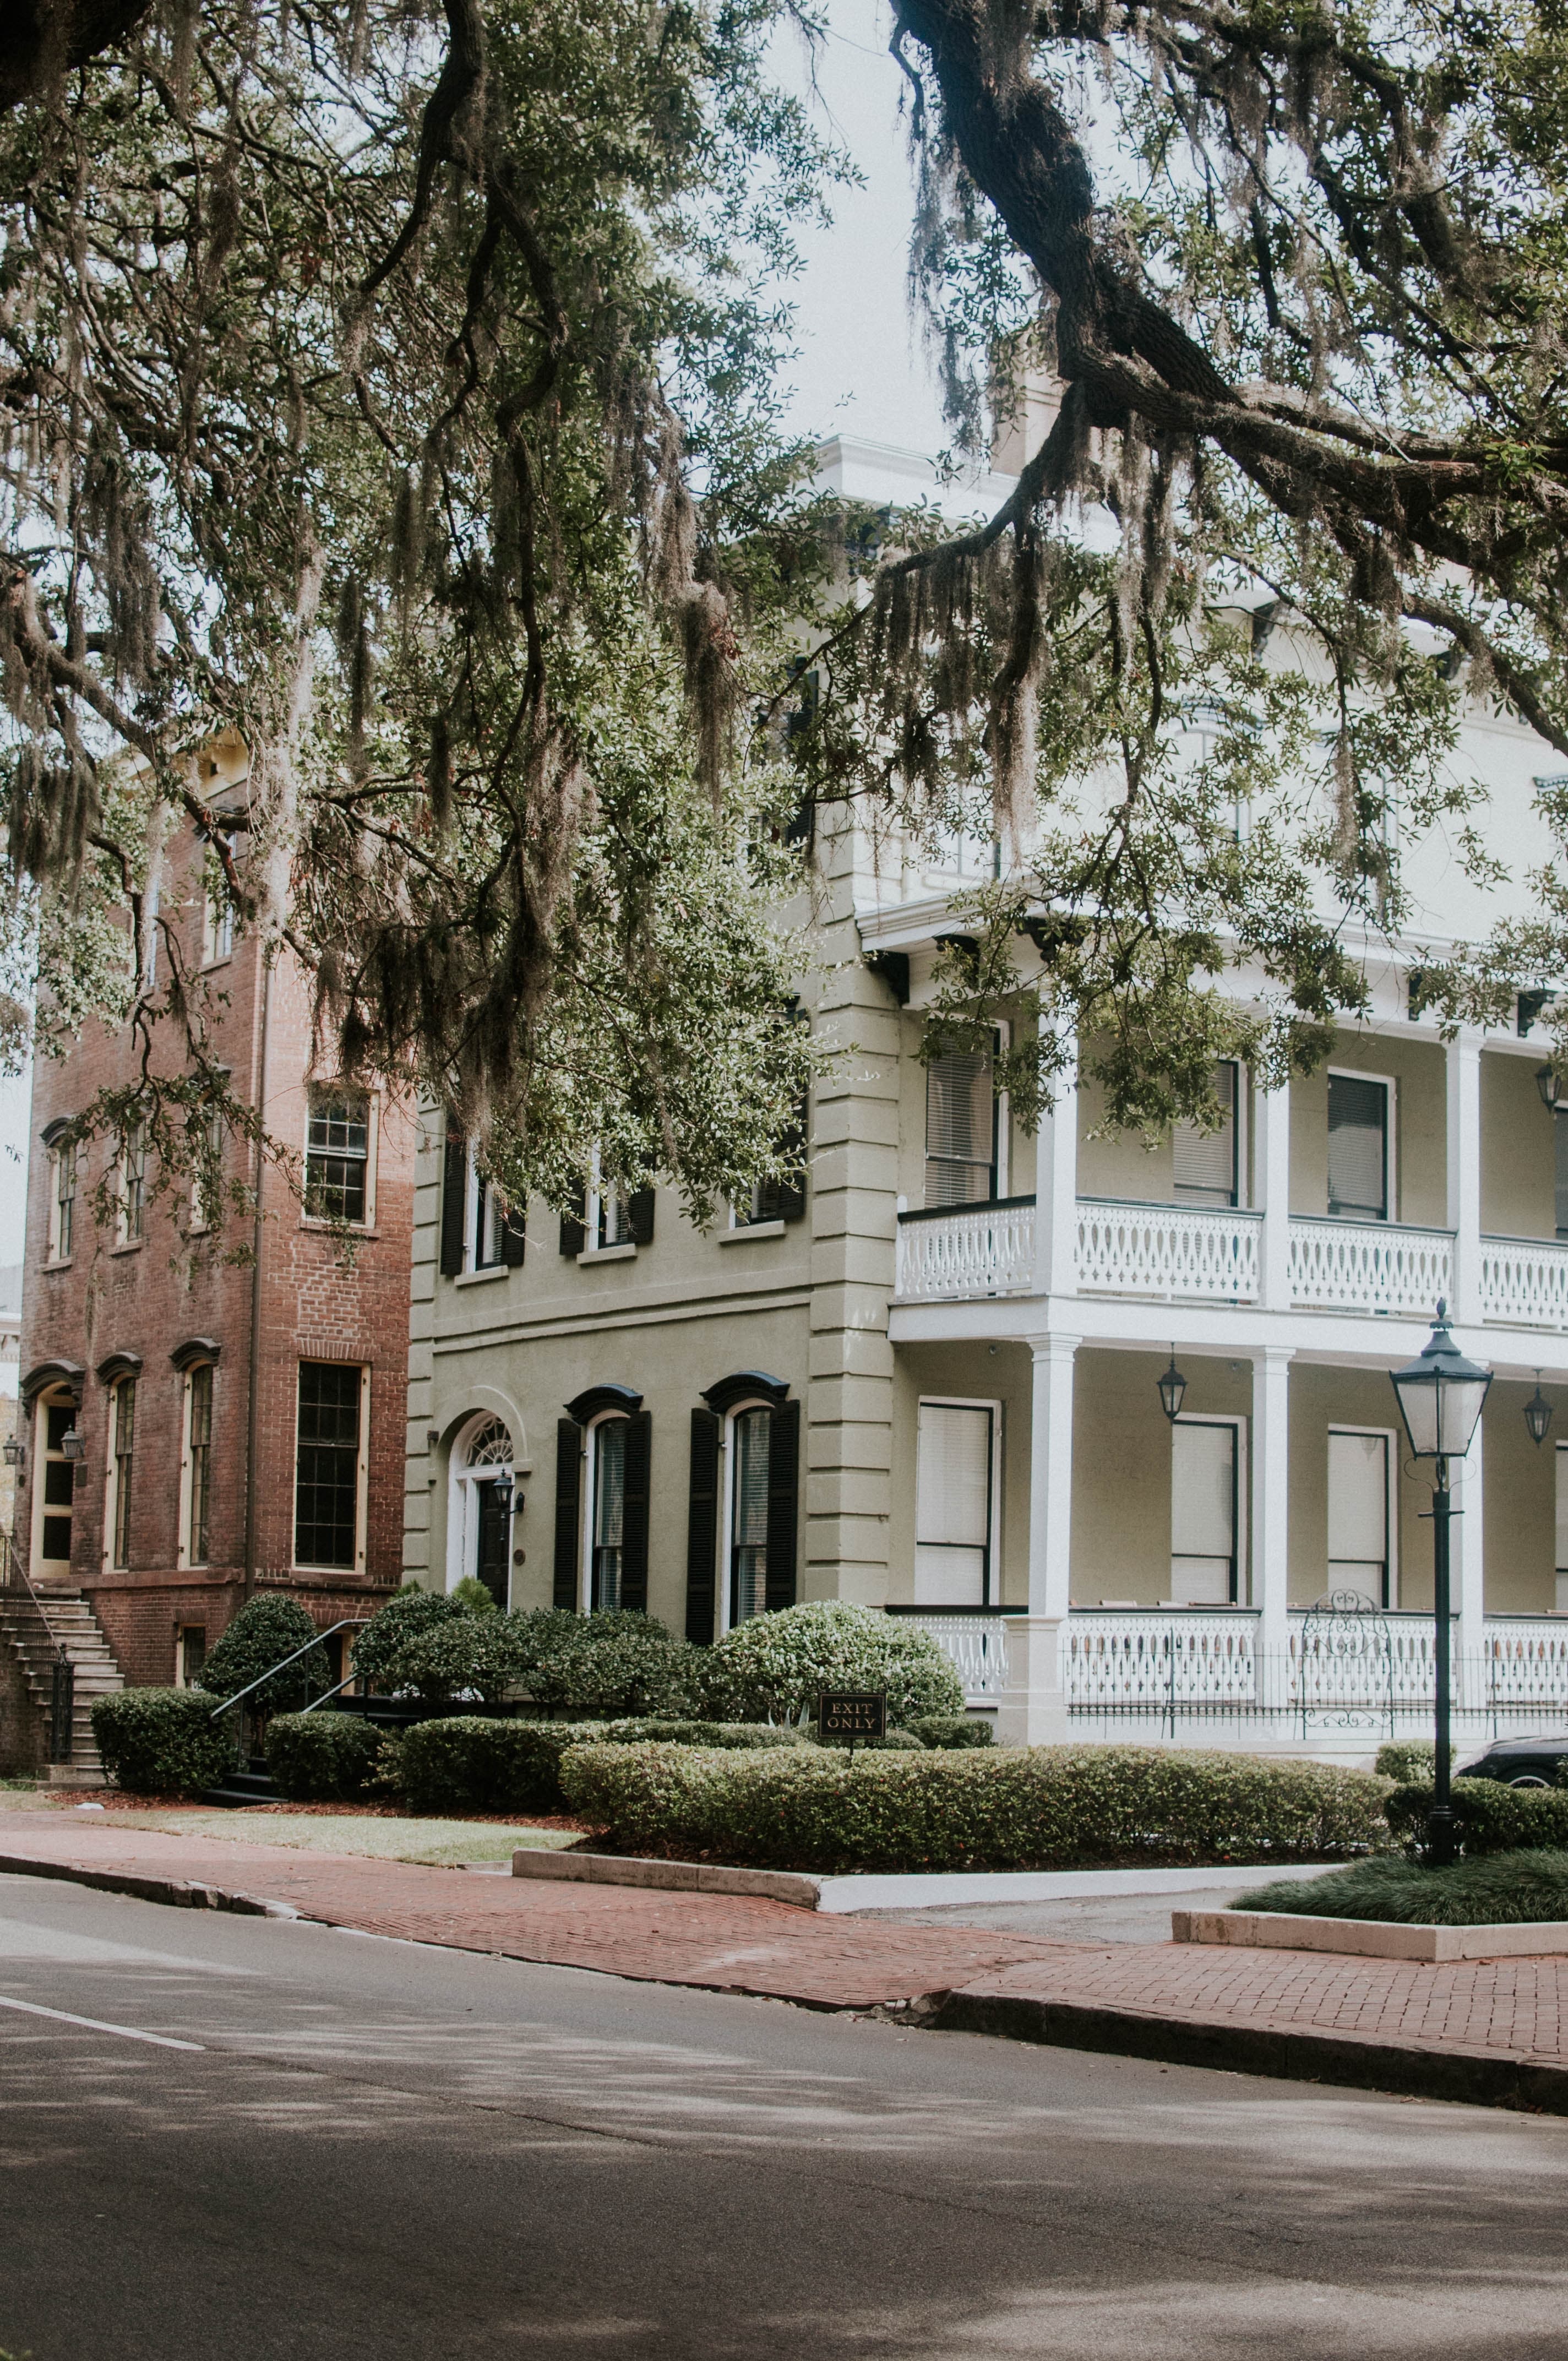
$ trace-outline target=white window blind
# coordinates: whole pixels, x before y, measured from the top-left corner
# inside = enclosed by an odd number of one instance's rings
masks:
[[[991,1408],[921,1403],[917,1429],[916,1600],[927,1605],[981,1605],[990,1603],[993,1418]]]
[[[1218,1064],[1213,1074],[1215,1094],[1225,1115],[1221,1129],[1208,1133],[1191,1122],[1179,1122],[1173,1135],[1174,1189],[1179,1201],[1210,1206],[1235,1206],[1238,1202],[1237,1065],[1228,1060]]]
[[[1235,1431],[1234,1425],[1181,1421],[1172,1427],[1171,1554],[1171,1598],[1183,1604],[1224,1605],[1234,1598],[1235,1570]]]
[[[1388,1091],[1387,1084],[1357,1076],[1332,1073],[1328,1078],[1328,1210],[1331,1216],[1377,1221],[1388,1219],[1387,1184]]]
[[[1388,1536],[1387,1438],[1382,1434],[1329,1433],[1328,1499],[1328,1571],[1330,1589],[1354,1589],[1376,1606],[1387,1606]]]
[[[994,1195],[996,1114],[991,1051],[956,1052],[937,1060],[927,1068],[926,1202],[927,1207],[987,1202]]]

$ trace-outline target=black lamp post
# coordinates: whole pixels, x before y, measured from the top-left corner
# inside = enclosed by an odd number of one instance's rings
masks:
[[[1431,1334],[1419,1359],[1390,1374],[1413,1456],[1433,1462],[1435,1692],[1436,1752],[1433,1808],[1428,1824],[1432,1861],[1445,1866],[1453,1859],[1453,1818],[1450,1795],[1451,1653],[1450,1521],[1453,1513],[1448,1463],[1467,1454],[1491,1383],[1491,1373],[1463,1356],[1452,1341],[1444,1301],[1440,1299]]]
[[[1179,1417],[1188,1381],[1177,1366],[1172,1344],[1169,1366],[1157,1381],[1159,1396],[1165,1415],[1173,1425]]]

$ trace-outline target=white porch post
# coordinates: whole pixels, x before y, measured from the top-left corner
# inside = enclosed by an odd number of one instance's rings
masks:
[[[1061,1684],[1060,1639],[1069,1609],[1070,1579],[1074,1360],[1080,1339],[1071,1334],[1053,1334],[1034,1341],[1027,1616],[1007,1619],[1008,1674],[998,1718],[997,1736],[1006,1743],[1065,1743],[1068,1734],[1066,1702]]]
[[[1076,1047],[1070,1036],[1063,1035],[1069,1059],[1058,1083],[1050,1113],[1042,1123],[1037,1135],[1035,1231],[1035,1294],[1041,1296],[1070,1296],[1076,1293],[1077,1159],[1078,1108]],[[1056,1019],[1043,1013],[1040,1021],[1043,1035],[1056,1030]]]
[[[1454,1234],[1453,1316],[1459,1323],[1475,1324],[1481,1318],[1480,1284],[1481,1187],[1480,1041],[1476,1035],[1463,1033],[1446,1047],[1447,1224]]]
[[[1263,1665],[1281,1666],[1288,1640],[1288,1405],[1290,1349],[1269,1346],[1253,1354],[1251,1603],[1259,1612],[1257,1641],[1260,1659],[1259,1702],[1266,1702]]]
[[[1451,1645],[1456,1658],[1452,1688],[1456,1705],[1480,1705],[1485,1696],[1474,1693],[1485,1641],[1484,1517],[1484,1451],[1486,1421],[1483,1415],[1464,1459],[1449,1463],[1456,1497],[1451,1525],[1451,1603],[1458,1620],[1451,1628]]]
[[[1264,1309],[1283,1311],[1290,1308],[1289,1249],[1290,1118],[1288,1084],[1271,1092],[1257,1092],[1255,1100],[1255,1183],[1262,1212],[1260,1299]]]

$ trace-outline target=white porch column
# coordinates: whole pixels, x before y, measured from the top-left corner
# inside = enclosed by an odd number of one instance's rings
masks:
[[[1481,1146],[1480,1101],[1480,1040],[1478,1035],[1463,1033],[1446,1046],[1447,1225],[1454,1232],[1453,1317],[1461,1323],[1473,1324],[1480,1320]]]
[[[1278,1665],[1288,1642],[1288,1404],[1290,1349],[1266,1346],[1253,1354],[1251,1573],[1251,1604],[1259,1610],[1258,1644],[1267,1659]]]
[[[1255,1096],[1255,1185],[1262,1213],[1260,1301],[1266,1310],[1290,1309],[1289,1247],[1290,1122],[1288,1084],[1271,1092],[1259,1091]]]
[[[1486,1420],[1482,1417],[1465,1459],[1450,1462],[1457,1512],[1451,1520],[1451,1605],[1458,1619],[1451,1628],[1451,1643],[1458,1659],[1453,1684],[1456,1701],[1479,1705],[1485,1697],[1472,1694],[1485,1638],[1484,1527],[1484,1446]]]
[[[1070,1576],[1074,1360],[1080,1339],[1071,1334],[1054,1334],[1034,1341],[1027,1616],[1007,1618],[1008,1675],[998,1717],[997,1736],[1005,1743],[1022,1744],[1063,1743],[1068,1736],[1066,1702],[1061,1685],[1060,1640],[1069,1608]]]
[[[1076,1237],[1078,1105],[1076,1047],[1069,1036],[1063,1036],[1069,1057],[1058,1086],[1051,1110],[1037,1133],[1035,1232],[1035,1293],[1040,1296],[1070,1296],[1076,1293]],[[1043,1013],[1040,1020],[1042,1034],[1056,1030],[1056,1018]]]

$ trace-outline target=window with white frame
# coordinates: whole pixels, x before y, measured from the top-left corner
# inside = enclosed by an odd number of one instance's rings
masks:
[[[209,885],[204,897],[203,917],[202,965],[210,966],[230,960],[233,952],[235,924],[233,906],[223,884],[214,880]]]
[[[49,1212],[47,1258],[51,1262],[68,1261],[72,1255],[79,1162],[79,1152],[76,1141],[59,1142],[49,1152]]]
[[[730,1422],[729,1575],[729,1620],[730,1628],[766,1610],[768,1537],[773,1408],[757,1406],[739,1409]]]
[[[1355,1592],[1370,1605],[1385,1609],[1394,1605],[1390,1543],[1390,1435],[1385,1431],[1331,1430],[1328,1438],[1328,1588]]]
[[[214,1366],[209,1362],[197,1364],[186,1373],[184,1389],[183,1497],[181,1517],[181,1555],[185,1565],[204,1565],[209,1560],[214,1391]]]
[[[994,1555],[999,1402],[922,1400],[917,1410],[915,1594],[916,1604],[935,1606],[983,1606],[994,1603],[999,1594]]]
[[[952,1052],[933,1060],[927,1069],[927,1100],[925,1202],[927,1209],[988,1202],[997,1195],[999,1122],[992,1049],[989,1048]]]
[[[506,1258],[507,1206],[503,1197],[479,1166],[473,1142],[467,1148],[464,1268],[472,1271],[499,1266]]]
[[[115,1569],[127,1569],[131,1563],[131,1528],[137,1395],[137,1379],[127,1374],[115,1385],[110,1395],[109,1449],[104,1528],[106,1565]]]
[[[1332,1217],[1380,1223],[1391,1218],[1392,1123],[1393,1084],[1387,1078],[1331,1071],[1328,1077],[1328,1212]]]
[[[181,1687],[198,1686],[206,1653],[206,1626],[198,1624],[185,1624],[177,1627],[175,1656],[175,1686]]]
[[[1172,1139],[1174,1195],[1179,1202],[1212,1207],[1239,1206],[1241,1176],[1239,1110],[1239,1069],[1235,1061],[1224,1060],[1214,1068],[1213,1086],[1222,1118],[1218,1129],[1205,1129],[1190,1120],[1176,1124]]]
[[[466,1577],[478,1580],[503,1610],[510,1601],[512,1518],[521,1508],[521,1496],[512,1497],[509,1489],[513,1472],[514,1446],[510,1430],[503,1420],[481,1412],[454,1444],[451,1465],[453,1524],[449,1530],[448,1588]]]
[[[65,1438],[76,1433],[76,1409],[68,1393],[60,1388],[39,1397],[35,1411],[33,1469],[33,1562],[54,1574],[70,1574],[72,1553],[75,1465],[65,1450]]]
[[[1560,1443],[1555,1445],[1555,1589],[1554,1605],[1559,1611],[1568,1609],[1568,1444]]]
[[[1239,1602],[1238,1499],[1238,1429],[1234,1421],[1180,1416],[1172,1426],[1170,1598],[1178,1605],[1219,1606]]]
[[[621,1606],[625,1559],[626,1455],[630,1427],[627,1418],[611,1414],[594,1422],[591,1428],[591,1508],[589,1527],[588,1603],[590,1609],[615,1609]]]
[[[295,1564],[303,1566],[352,1569],[363,1564],[368,1370],[354,1364],[306,1361],[298,1366],[295,1531]]]
[[[147,1197],[146,1178],[147,1150],[145,1127],[139,1123],[132,1125],[121,1137],[117,1164],[118,1244],[124,1246],[140,1243],[144,1237]]]
[[[369,1093],[341,1082],[313,1084],[310,1088],[305,1178],[305,1211],[308,1217],[356,1226],[365,1225],[370,1217],[370,1152],[371,1112]]]

